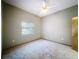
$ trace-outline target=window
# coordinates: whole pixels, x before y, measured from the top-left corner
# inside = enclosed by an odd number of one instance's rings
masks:
[[[35,28],[34,23],[30,22],[22,22],[22,35],[25,35],[34,34],[35,29],[33,28]]]

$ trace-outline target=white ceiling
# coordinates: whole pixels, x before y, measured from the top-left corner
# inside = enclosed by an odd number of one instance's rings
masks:
[[[42,4],[43,0],[2,0],[9,4],[15,6],[24,10],[33,14],[41,17],[54,13],[59,11],[73,6],[78,4],[78,0],[47,0],[47,4],[49,8],[48,12],[46,13],[41,12]]]

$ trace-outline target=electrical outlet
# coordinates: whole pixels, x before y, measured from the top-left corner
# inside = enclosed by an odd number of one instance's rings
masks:
[[[12,40],[13,44],[15,41],[16,40]]]
[[[64,38],[61,38],[61,40],[64,40]]]

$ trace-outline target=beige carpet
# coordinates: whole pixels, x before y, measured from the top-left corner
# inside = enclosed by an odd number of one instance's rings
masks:
[[[73,50],[68,46],[63,45],[56,43],[45,40],[40,39],[42,40],[37,40],[27,44],[25,44],[14,49],[8,53],[2,56],[2,59],[78,59],[78,55],[77,57],[78,53],[77,52]]]

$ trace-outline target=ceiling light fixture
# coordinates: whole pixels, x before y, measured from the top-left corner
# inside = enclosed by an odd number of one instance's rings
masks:
[[[42,12],[46,13],[48,10],[47,1],[45,0],[43,0],[42,8]]]

